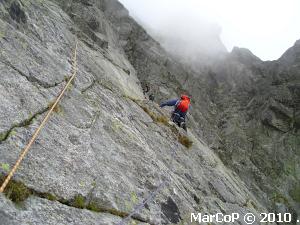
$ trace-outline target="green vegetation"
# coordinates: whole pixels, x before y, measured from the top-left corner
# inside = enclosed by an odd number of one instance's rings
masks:
[[[138,224],[137,221],[132,220],[131,223],[131,225],[137,225]]]
[[[10,132],[10,136],[14,136],[18,133],[14,130],[13,130]]]
[[[1,38],[5,37],[5,33],[2,31],[0,31],[0,39],[3,39]]]
[[[178,140],[181,144],[187,148],[189,148],[193,145],[193,141],[189,139],[190,138],[184,135],[181,135],[175,127],[169,124],[169,118],[163,115],[158,115],[152,111],[147,107],[141,103],[142,102],[137,99],[133,98],[129,96],[123,96],[131,100],[141,107],[152,119],[155,123],[159,123],[169,127],[175,135],[176,136],[178,137]]]
[[[23,183],[19,181],[10,180],[4,191],[5,196],[9,199],[15,203],[20,203],[26,200],[30,195],[34,195],[39,197],[42,198],[47,199],[51,201],[58,201],[58,198],[55,196],[49,193],[39,193],[35,191],[30,189]],[[7,176],[0,176],[0,183],[2,184],[4,181],[6,177]],[[9,170],[9,165],[7,164],[2,164],[2,168],[6,166]]]
[[[86,201],[84,197],[80,195],[75,196],[73,200],[69,201],[64,199],[60,199],[54,195],[49,193],[39,193],[30,189],[24,184],[22,182],[11,180],[8,184],[4,192],[5,196],[12,201],[17,204],[22,202],[26,200],[30,195],[34,195],[39,197],[42,198],[47,199],[50,201],[58,201],[63,204],[76,208],[81,209],[86,209],[95,212],[104,212],[124,218],[128,215],[128,213],[120,211],[116,209],[110,209],[104,208],[98,205],[96,202],[92,201],[86,205]],[[2,184],[4,181],[6,177],[4,176],[0,176],[0,183]],[[136,199],[136,195],[132,195],[132,199]]]
[[[1,166],[2,170],[6,171],[4,172],[9,172],[10,171],[10,167],[9,164],[5,163],[2,163]]]
[[[1,39],[6,36],[6,24],[4,24],[1,20],[0,23],[0,39]]]
[[[86,206],[86,210],[87,209],[94,212],[101,212],[101,208],[96,204],[98,203],[96,203],[92,201],[93,202],[91,202]]]
[[[131,195],[131,200],[133,204],[137,204],[138,202],[138,197],[136,193],[134,192],[132,192]]]
[[[15,124],[14,123],[11,129],[5,132],[1,133],[0,134],[0,142],[7,140],[10,136],[13,136],[17,134],[18,133],[14,130],[17,128],[23,127],[27,127],[31,125],[34,120],[35,120],[37,116],[42,114],[46,112],[49,108],[48,109],[49,105],[47,108],[33,115],[30,112],[29,117],[29,118],[19,123]]]
[[[11,180],[8,184],[4,192],[7,198],[16,203],[18,203],[22,202],[28,198],[32,193],[30,189],[25,186],[22,182]],[[0,179],[0,180],[1,185],[4,181],[6,177],[5,176],[1,176]]]
[[[184,146],[187,148],[189,148],[193,145],[193,141],[190,140],[187,136],[179,134],[178,137],[179,142]]]
[[[67,83],[69,81],[70,77],[71,76],[65,75],[64,77],[64,81]]]
[[[61,106],[60,105],[56,105],[54,109],[54,112],[58,114],[62,114],[63,112],[63,110]]]
[[[42,193],[37,195],[40,197],[46,199],[50,201],[58,201],[58,198],[50,193]]]
[[[290,191],[290,195],[294,201],[298,202],[299,204],[300,202],[300,185],[299,185]]]
[[[253,208],[257,210],[258,209],[255,203],[249,198],[248,197],[246,201],[243,205],[243,206],[249,208]]]
[[[4,133],[0,133],[0,141],[1,141],[5,140],[7,136],[7,132],[2,132]]]
[[[123,126],[123,124],[117,119],[113,119],[112,121],[111,128],[112,128],[114,132],[118,132]]]
[[[85,205],[85,200],[83,196],[79,195],[75,196],[75,197],[72,203],[71,202],[71,206],[75,207],[76,208],[82,209],[86,208]]]
[[[115,88],[116,88],[111,81],[104,80],[100,79],[98,83],[103,87],[108,90],[112,92],[115,92]]]
[[[31,2],[30,0],[23,0],[21,1],[24,6],[26,7],[30,6]]]
[[[119,211],[115,209],[110,209],[104,208],[100,206],[94,201],[92,201],[86,205],[85,206],[85,201],[83,197],[81,196],[76,196],[74,200],[75,201],[77,201],[77,205],[71,205],[71,206],[82,209],[86,209],[95,212],[111,213],[110,214],[118,216],[123,218],[127,216],[128,214],[129,213]]]
[[[152,111],[150,110],[145,106],[140,105],[140,106],[144,111],[145,112],[151,117],[154,122],[162,124],[166,126],[170,125],[169,124],[169,118],[163,115],[158,115]]]
[[[283,170],[284,174],[288,176],[290,175],[295,177],[296,179],[297,175],[297,169],[296,171],[297,166],[297,162],[296,159],[290,159],[289,162],[288,160],[284,166]]]
[[[167,126],[169,123],[169,118],[165,116],[157,116],[156,119],[157,122],[163,124]]]
[[[134,102],[143,109],[145,113],[146,113],[151,117],[154,122],[166,125],[167,127],[169,124],[169,118],[163,115],[159,115],[152,111],[146,106],[142,104],[142,101],[129,96],[124,96],[122,97],[127,98],[133,101]]]
[[[280,193],[276,193],[278,192],[274,193],[273,194],[273,195],[271,199],[273,202],[278,203],[282,203],[288,205],[289,205],[288,201],[286,197]]]
[[[63,110],[61,106],[58,104],[54,107],[53,112],[54,112],[58,114],[63,114]],[[48,104],[48,109],[51,109],[55,102],[53,101]]]
[[[10,130],[6,132],[0,133],[0,142],[3,141],[7,140],[9,137],[10,136],[14,136],[18,133],[13,129],[15,128],[23,125],[23,124],[19,125],[14,125],[14,127]],[[26,122],[28,121],[26,121],[24,122],[24,126],[27,126]]]
[[[292,135],[288,137],[287,141],[287,145],[291,148],[292,148],[296,155],[300,155],[300,149],[297,147],[300,146],[300,137],[295,135]]]
[[[118,216],[123,218],[129,215],[128,214],[128,213],[116,210],[117,209],[103,209],[103,212],[107,212],[113,215]]]

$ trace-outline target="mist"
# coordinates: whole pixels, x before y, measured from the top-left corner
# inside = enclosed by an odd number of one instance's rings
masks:
[[[224,51],[231,51],[234,46],[247,48],[257,56],[263,60],[272,60],[277,59],[300,38],[300,15],[298,12],[300,8],[300,0],[266,0],[262,1],[256,0],[249,1],[233,0],[221,1],[223,0],[120,0],[129,11],[131,16],[133,17],[156,39],[168,50],[176,54],[181,54],[191,58],[201,55],[215,56]]]

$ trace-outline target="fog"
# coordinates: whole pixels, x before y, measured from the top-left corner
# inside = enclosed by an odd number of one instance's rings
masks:
[[[136,20],[145,27],[147,31],[161,41],[165,47],[171,50],[177,49],[185,54],[193,54],[198,51],[214,55],[223,50],[222,42],[228,51],[231,51],[234,46],[242,47],[250,49],[254,54],[263,60],[273,60],[278,58],[300,38],[300,0],[196,0],[120,0]],[[220,36],[221,42],[218,39]]]

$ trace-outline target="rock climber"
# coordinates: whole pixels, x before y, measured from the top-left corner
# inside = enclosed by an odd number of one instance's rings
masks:
[[[181,95],[181,98],[179,99],[173,99],[163,103],[159,106],[162,108],[166,106],[174,106],[174,110],[172,112],[171,116],[171,120],[180,127],[182,127],[186,132],[187,130],[187,129],[185,121],[186,115],[190,105],[190,97],[186,95]]]

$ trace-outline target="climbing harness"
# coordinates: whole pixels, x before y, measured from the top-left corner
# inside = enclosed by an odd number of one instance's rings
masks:
[[[16,171],[20,165],[25,156],[28,152],[38,136],[40,132],[45,125],[46,124],[55,108],[58,104],[66,91],[74,79],[77,73],[77,50],[78,42],[76,41],[74,52],[72,59],[72,74],[65,86],[58,97],[57,96],[56,100],[41,123],[40,125],[34,133],[28,144],[26,146],[21,153],[17,161],[7,177],[6,178],[2,185],[0,189],[0,193],[3,193],[6,187]]]
[[[185,122],[185,118],[179,115],[181,114],[174,112],[173,112],[171,116],[171,118],[173,122],[178,124],[179,127],[181,127],[181,124]]]
[[[186,131],[187,131],[186,120],[187,115],[185,118],[179,115],[181,114],[174,112],[173,111],[171,115],[171,119],[176,125],[177,123],[178,127],[182,128]]]
[[[137,205],[134,208],[131,213],[120,221],[117,225],[125,225],[133,216],[144,208],[145,208],[146,204],[147,204],[155,199],[156,195],[167,186],[170,184],[171,180],[170,176],[169,179],[170,180],[166,180],[160,183],[160,184],[155,190],[150,193],[149,193],[148,197],[147,197]],[[178,144],[176,144],[176,148],[174,149],[172,149],[171,156],[172,159],[171,160],[170,170],[169,174],[172,174],[174,169],[174,163],[176,152],[176,151],[179,147]],[[177,141],[176,143],[178,143],[178,139]]]

